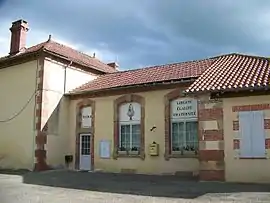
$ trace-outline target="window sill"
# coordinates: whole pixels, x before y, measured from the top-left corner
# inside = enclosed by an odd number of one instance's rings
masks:
[[[140,158],[140,159],[144,160],[145,158],[144,152],[132,152],[118,151],[118,153],[116,153],[114,157],[115,159],[120,158]]]
[[[239,157],[239,159],[246,160],[252,160],[257,159],[264,160],[268,158],[266,157]]]
[[[198,155],[192,154],[185,154],[175,153],[171,153],[173,154],[169,154],[168,157],[169,158],[198,158]]]
[[[139,155],[139,151],[118,151],[118,155]]]
[[[122,158],[138,158],[142,157],[138,154],[121,154],[121,153],[117,155],[117,157]]]

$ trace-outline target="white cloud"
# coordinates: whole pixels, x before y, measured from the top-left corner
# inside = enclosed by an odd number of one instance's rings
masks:
[[[92,56],[94,52],[95,53],[95,57],[101,60],[102,61],[106,62],[110,62],[117,61],[117,56],[110,51],[105,49],[96,49],[92,48],[94,49],[85,49],[85,53],[91,56]]]
[[[3,22],[3,26],[1,26],[0,31],[0,56],[3,56],[8,55],[10,47],[10,30],[9,30],[12,21],[8,22]],[[29,30],[27,34],[27,47],[29,47],[42,42],[48,39],[48,33],[42,31],[36,30]]]
[[[8,54],[9,53],[10,37],[8,23],[6,22],[1,22],[0,33],[0,57]]]
[[[77,50],[92,56],[94,52],[96,56],[100,60],[108,62],[115,61],[118,57],[110,51],[108,49],[108,45],[105,43],[101,43],[99,44],[101,48],[102,49],[98,49],[94,47],[90,48],[80,43],[76,42],[72,42],[68,40],[61,36],[55,35],[51,32],[41,30],[31,29],[31,27],[27,34],[27,47],[30,47],[42,42],[46,41],[49,37],[50,33],[52,36],[52,40],[53,40],[61,44],[63,44]],[[10,46],[10,33],[9,29],[12,21],[8,22],[4,22],[0,29],[0,57],[3,56],[8,55]]]
[[[105,62],[109,62],[117,60],[117,56],[110,51],[108,50],[108,46],[104,43],[102,43],[100,44],[102,48],[96,49],[98,48],[90,48],[80,43],[73,43],[65,39],[56,37],[57,38],[52,37],[53,40],[57,42],[70,47],[77,50],[89,55],[92,56],[95,54],[95,57]]]
[[[3,36],[0,35],[0,57],[3,56],[7,55],[9,46],[9,42],[8,44],[9,41],[7,37]]]
[[[72,43],[68,41],[61,39],[60,39],[57,37],[52,36],[52,40],[64,45],[65,45],[74,49],[79,50],[81,48],[81,44]]]

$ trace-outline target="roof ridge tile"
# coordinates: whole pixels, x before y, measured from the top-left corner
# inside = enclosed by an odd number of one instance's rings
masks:
[[[29,54],[34,53],[42,49],[44,49],[50,52],[55,53],[60,56],[65,57],[73,61],[73,62],[86,67],[94,69],[103,73],[107,73],[116,72],[117,70],[96,58],[94,58],[89,55],[64,44],[62,44],[49,38],[50,40],[45,41],[25,49],[25,51],[18,54],[18,55],[11,57],[8,56],[0,58],[0,63],[2,59],[3,60],[9,60],[10,58],[14,59],[18,56],[24,56],[24,54]]]
[[[145,84],[158,82],[179,80],[183,79],[190,78],[190,79],[199,77],[216,59],[210,59],[206,58],[208,59],[204,59],[188,61],[175,63],[159,65],[145,67],[143,68],[120,71],[103,75],[78,87],[71,91],[72,92],[99,90],[126,86],[135,85]]]
[[[217,92],[222,91],[232,91],[238,89],[244,89],[251,88],[249,89],[260,88],[264,88],[266,85],[264,81],[269,81],[270,77],[270,73],[266,70],[269,70],[269,58],[264,57],[260,56],[256,56],[241,54],[230,54],[236,56],[231,59],[230,55],[224,56],[215,62],[209,67],[207,71],[202,74],[188,89],[187,87],[186,93],[204,92],[206,90]],[[210,78],[209,72],[211,72],[211,75],[216,75],[217,77]],[[226,74],[220,74],[222,70],[226,70]],[[205,83],[205,81],[208,81],[211,80],[211,83]],[[241,68],[241,72],[239,72],[239,68]],[[216,67],[223,67],[221,69]]]

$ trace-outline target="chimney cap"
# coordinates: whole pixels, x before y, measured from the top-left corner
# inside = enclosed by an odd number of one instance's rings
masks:
[[[18,20],[17,20],[13,22],[12,21],[12,25],[19,24],[28,24],[28,22],[26,20],[20,19]]]
[[[119,67],[119,64],[116,62],[110,62],[112,63],[108,63],[107,65],[116,69],[120,68]]]
[[[15,29],[19,27],[24,27],[27,31],[29,29],[28,26],[28,22],[22,19],[12,22],[12,26],[11,26],[10,30]]]

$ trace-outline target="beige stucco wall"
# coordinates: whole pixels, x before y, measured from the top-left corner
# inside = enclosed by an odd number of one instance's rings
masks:
[[[1,121],[9,119],[18,113],[26,105],[27,101],[31,98],[30,102],[22,112],[15,118],[7,122],[0,122],[0,168],[25,169],[33,169],[34,159],[34,146],[35,142],[34,119],[34,114],[35,98],[33,95],[35,91],[36,83],[36,72],[38,64],[36,60],[11,67],[0,69],[0,92],[1,96],[0,103],[0,119]]]
[[[225,152],[225,167],[226,181],[243,182],[270,182],[270,151],[268,148],[268,159],[239,159],[237,150],[233,150],[233,138],[239,138],[238,131],[233,131],[233,126],[232,124],[233,120],[238,120],[236,112],[232,112],[232,106],[237,106],[257,104],[269,104],[270,96],[260,96],[232,98],[227,98],[223,100],[224,110],[224,130]],[[270,118],[270,110],[265,110],[265,118]],[[270,139],[270,130],[266,130],[266,137]]]
[[[47,164],[53,167],[58,167],[64,164],[64,155],[68,153],[69,149],[68,148],[69,139],[68,134],[69,110],[69,100],[63,97],[64,92],[68,92],[77,87],[87,82],[96,78],[96,76],[87,72],[75,68],[71,66],[68,66],[52,60],[50,58],[46,58],[44,62],[44,70],[43,99],[42,103],[43,107],[42,116],[42,128],[47,122],[48,126],[48,134],[46,147],[47,151]]]
[[[95,124],[94,157],[94,168],[104,170],[102,171],[119,172],[123,169],[136,169],[136,173],[153,174],[171,174],[180,171],[198,172],[199,168],[199,163],[197,158],[173,158],[168,161],[164,160],[165,141],[164,130],[165,132],[164,113],[164,95],[173,90],[163,90],[161,91],[155,91],[140,93],[137,94],[145,98],[145,144],[146,156],[144,161],[139,158],[119,158],[116,160],[112,159],[113,148],[111,143],[111,159],[103,159],[99,158],[99,144],[101,140],[109,140],[113,143],[114,106],[113,105],[114,100],[122,95],[106,97],[94,98],[95,104]],[[76,105],[79,101],[72,100],[70,106],[70,120],[69,124],[70,128],[69,132],[71,153],[75,156],[75,145],[76,109]],[[159,144],[160,151],[158,157],[153,157],[149,156],[148,145],[154,141]],[[152,132],[149,130],[154,126],[158,127]]]

